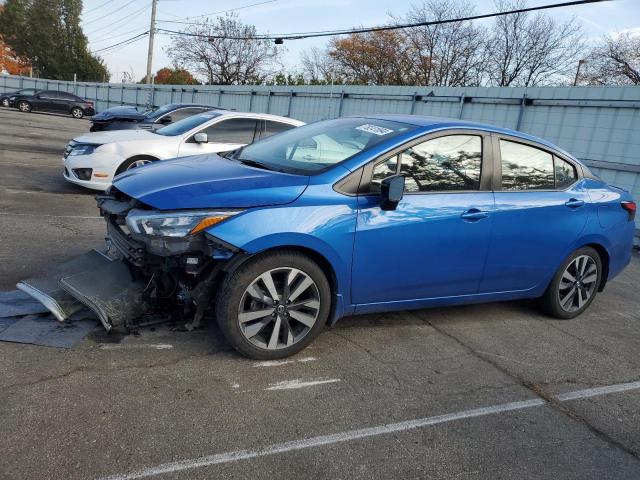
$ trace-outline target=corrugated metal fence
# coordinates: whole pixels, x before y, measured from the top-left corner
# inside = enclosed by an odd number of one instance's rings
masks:
[[[95,101],[98,111],[117,105],[155,106],[173,102],[194,102],[244,111],[263,112],[292,117],[308,122],[347,115],[379,113],[410,113],[473,120],[515,129],[547,139],[569,151],[587,164],[606,181],[630,191],[640,200],[640,87],[557,87],[525,88],[447,87],[337,86],[153,86],[130,84],[78,83],[0,75],[1,91],[30,87],[68,91]]]

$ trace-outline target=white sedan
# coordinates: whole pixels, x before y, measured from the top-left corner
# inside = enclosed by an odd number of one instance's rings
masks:
[[[116,175],[131,168],[135,168],[154,161],[210,153],[219,153],[231,151],[270,135],[302,125],[302,121],[266,114],[248,113],[220,110],[211,110],[179,121],[153,132],[142,130],[123,130],[88,133],[73,139],[67,146],[64,153],[64,178],[73,183],[97,190],[107,190]]]

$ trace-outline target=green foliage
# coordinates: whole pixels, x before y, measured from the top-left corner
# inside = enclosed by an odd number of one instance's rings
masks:
[[[89,52],[87,46],[87,40],[80,25],[80,16],[82,9],[82,0],[7,0],[0,15],[0,34],[18,55],[26,57],[33,65],[35,74],[41,77],[62,80],[72,80],[75,72],[79,81],[100,81],[108,79],[109,75],[103,61]]]

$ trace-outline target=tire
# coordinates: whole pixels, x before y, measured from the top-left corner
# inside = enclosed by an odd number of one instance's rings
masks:
[[[586,310],[595,298],[602,278],[602,261],[597,251],[590,247],[582,247],[574,252],[562,263],[541,299],[541,307],[548,315],[560,319],[568,319],[575,318]]]
[[[241,354],[253,359],[268,360],[290,356],[304,349],[325,328],[331,307],[331,293],[329,284],[323,270],[308,257],[296,251],[279,251],[261,255],[246,262],[225,279],[218,294],[215,309],[217,322],[227,341]],[[274,292],[279,295],[278,301],[273,303]],[[270,287],[262,278],[271,278]],[[290,280],[289,289],[284,284]],[[293,299],[286,299],[290,294]]]
[[[116,175],[124,172],[131,169],[136,168],[145,164],[151,163],[158,160],[156,158],[148,156],[136,156],[128,159],[119,166],[116,172]]]
[[[71,116],[76,119],[82,119],[84,116],[84,112],[81,108],[77,107],[73,107],[70,112]]]
[[[26,101],[19,101],[17,105],[17,108],[22,112],[27,113],[32,111],[32,107],[30,103]]]
[[[9,102],[8,98],[3,98],[1,102],[2,106],[5,107],[9,107]]]

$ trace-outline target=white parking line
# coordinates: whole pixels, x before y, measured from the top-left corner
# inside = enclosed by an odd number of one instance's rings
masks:
[[[254,367],[269,367],[280,366],[290,364],[292,364],[296,362],[301,363],[305,363],[318,360],[314,357],[306,357],[296,360],[274,360],[264,361],[258,362],[253,364]]]
[[[273,390],[278,390],[297,389],[309,387],[323,384],[340,382],[342,379],[323,379],[308,381],[303,381],[298,379],[292,380],[284,381],[273,384],[270,384],[269,388],[264,389],[268,391]]]
[[[100,346],[100,350],[125,350],[148,349],[165,350],[174,348],[174,346],[170,344],[104,344]]]
[[[129,473],[104,477],[99,480],[133,480],[209,466],[256,458],[321,446],[345,442],[392,433],[401,432],[454,421],[538,407],[549,404],[543,398],[535,398],[529,400],[525,400],[430,417],[342,432],[275,444],[255,449],[234,451],[174,462],[167,463],[134,471]],[[640,389],[640,381],[574,391],[552,397],[558,401],[565,401],[604,395]]]

